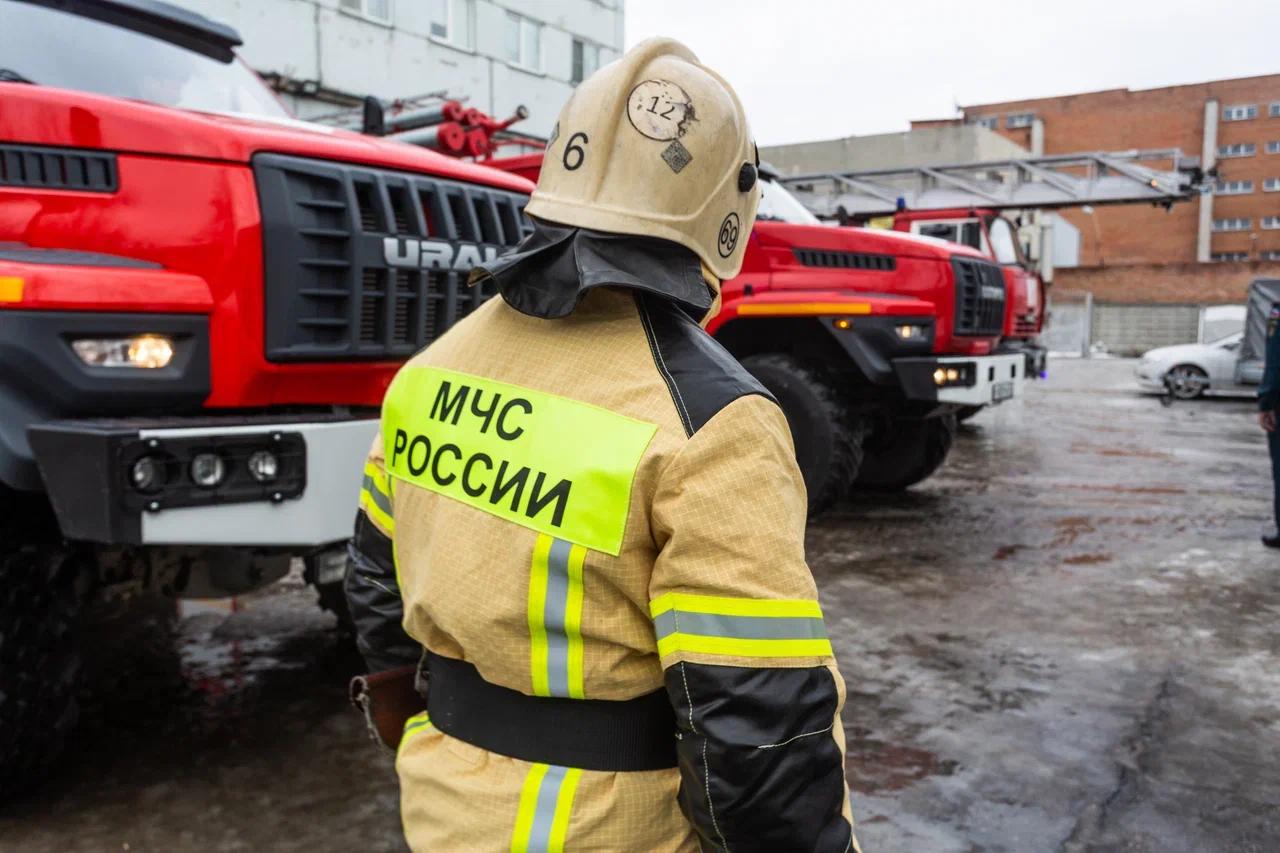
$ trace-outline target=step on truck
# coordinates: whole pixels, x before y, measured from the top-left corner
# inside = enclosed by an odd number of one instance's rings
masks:
[[[0,797],[26,788],[47,767],[76,717],[79,618],[87,600],[153,591],[180,598],[239,595],[272,583],[300,557],[325,606],[342,608],[341,580],[367,453],[383,394],[399,364],[493,294],[464,284],[471,266],[516,244],[527,231],[522,213],[531,185],[518,177],[408,145],[294,121],[269,89],[235,56],[236,32],[183,9],[150,0],[0,0],[0,580]]]
[[[810,515],[820,513],[853,490],[899,491],[925,480],[944,463],[954,439],[957,413],[1018,397],[1027,375],[1025,356],[1021,352],[998,353],[1006,315],[1006,283],[1000,266],[976,249],[953,242],[891,230],[825,225],[779,182],[771,168],[761,165],[762,197],[739,276],[722,284],[722,309],[707,329],[775,395],[788,420],[808,492]],[[489,162],[535,181],[540,171],[540,155],[523,155]]]

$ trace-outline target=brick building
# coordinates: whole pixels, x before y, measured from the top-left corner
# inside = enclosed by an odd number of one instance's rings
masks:
[[[1218,166],[1220,179],[1214,193],[1168,210],[1138,206],[1096,207],[1091,214],[1079,209],[1061,212],[1080,232],[1080,268],[1059,270],[1058,288],[1088,290],[1100,302],[1116,304],[1204,304],[1242,301],[1248,282],[1258,275],[1280,275],[1280,74],[1142,90],[1123,89],[962,107],[960,119],[913,122],[913,128],[962,123],[983,125],[1038,154],[1178,148],[1185,154],[1199,156],[1206,167]]]

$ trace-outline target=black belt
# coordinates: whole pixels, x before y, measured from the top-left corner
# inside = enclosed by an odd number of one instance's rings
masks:
[[[663,689],[626,701],[531,696],[485,681],[472,664],[427,652],[423,663],[427,684],[427,708],[430,721],[439,731],[492,752],[531,762],[602,771],[643,771],[677,767],[674,710]]]

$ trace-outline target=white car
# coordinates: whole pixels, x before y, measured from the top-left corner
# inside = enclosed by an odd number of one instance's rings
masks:
[[[1208,343],[1181,345],[1157,348],[1146,352],[1135,369],[1135,374],[1143,390],[1163,392],[1167,386],[1176,398],[1191,399],[1201,396],[1206,390],[1251,393],[1258,380],[1255,371],[1241,370],[1240,355],[1243,332],[1238,332]]]

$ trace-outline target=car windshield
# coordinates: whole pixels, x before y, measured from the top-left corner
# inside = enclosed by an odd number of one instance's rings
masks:
[[[85,91],[191,110],[244,114],[274,118],[288,117],[288,113],[254,72],[237,59],[225,62],[128,29],[41,6],[13,0],[0,1],[0,79]]]
[[[822,225],[821,221],[784,188],[770,180],[761,180],[761,197],[756,219],[763,220],[779,221],[795,224]]]

